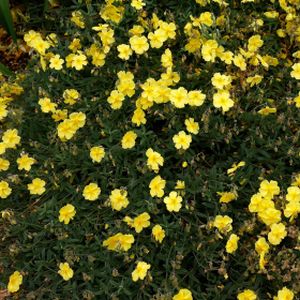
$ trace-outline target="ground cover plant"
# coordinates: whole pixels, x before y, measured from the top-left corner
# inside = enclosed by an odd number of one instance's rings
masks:
[[[48,23],[41,30],[34,28],[23,35],[32,56],[25,70],[12,78],[1,77],[0,100],[1,133],[0,152],[0,208],[1,212],[0,275],[0,291],[3,298],[20,299],[154,299],[158,300],[225,299],[251,300],[260,299],[290,300],[300,298],[300,246],[299,242],[300,178],[299,110],[300,106],[300,0],[243,1],[205,0],[164,1],[144,0],[121,1],[107,0],[103,1],[75,1],[71,4],[54,8],[46,16]]]

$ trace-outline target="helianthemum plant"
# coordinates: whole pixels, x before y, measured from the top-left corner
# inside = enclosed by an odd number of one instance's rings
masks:
[[[299,114],[300,4],[299,0],[261,1],[188,0],[184,1],[126,0],[74,1],[71,7],[65,4],[48,12],[47,26],[26,31],[24,39],[30,49],[31,58],[25,71],[13,80],[1,77],[0,98],[0,160],[1,256],[0,260],[1,286],[20,299],[143,299],[201,300],[232,299],[246,300],[263,299],[291,300],[299,297],[299,239],[300,181]]]

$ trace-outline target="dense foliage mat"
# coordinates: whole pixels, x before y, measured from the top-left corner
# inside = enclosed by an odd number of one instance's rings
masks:
[[[1,214],[0,273],[2,294],[13,299],[145,299],[201,300],[234,299],[244,300],[265,299],[289,300],[296,299],[300,292],[300,233],[299,228],[300,196],[299,91],[300,69],[300,0],[263,1],[257,0],[228,1],[220,0],[142,0],[106,1],[74,1],[71,5],[52,8],[45,17],[47,21],[40,32],[36,27],[24,34],[24,40],[31,49],[31,58],[26,69],[14,79],[1,77],[0,117],[1,121],[0,164],[0,204]]]

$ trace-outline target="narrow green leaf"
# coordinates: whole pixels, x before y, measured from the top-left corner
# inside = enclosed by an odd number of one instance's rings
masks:
[[[46,14],[44,13],[48,10],[49,6],[49,1],[48,0],[44,0],[43,10],[43,14]]]
[[[14,76],[14,73],[7,67],[1,63],[0,64],[0,73],[1,73],[6,76]]]
[[[17,38],[13,22],[11,13],[9,7],[9,1],[7,0],[0,0],[0,21],[7,31],[12,37],[15,43],[17,40]]]

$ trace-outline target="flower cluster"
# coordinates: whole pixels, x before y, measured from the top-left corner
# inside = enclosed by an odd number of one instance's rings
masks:
[[[44,299],[70,298],[70,291],[83,299],[155,299],[182,300],[223,298],[245,300],[272,298],[276,300],[294,300],[299,292],[299,258],[300,175],[292,172],[298,172],[300,152],[298,131],[300,63],[300,4],[299,0],[252,1],[199,0],[171,1],[116,0],[80,1],[73,6],[48,12],[50,21],[59,15],[61,30],[48,34],[31,30],[23,35],[32,57],[25,75],[19,76],[12,82],[1,77],[0,98],[0,173],[0,201],[3,242],[7,257],[0,259],[0,268],[7,278],[7,291],[20,294],[21,298],[32,299],[38,291]]]

